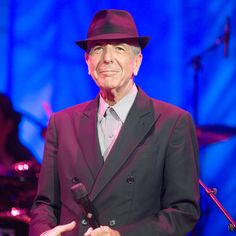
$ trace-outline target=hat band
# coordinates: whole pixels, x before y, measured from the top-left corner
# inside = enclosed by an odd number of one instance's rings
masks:
[[[109,33],[111,34],[102,34],[94,36],[89,37],[88,36],[87,41],[96,40],[101,40],[105,39],[103,40],[112,39],[126,39],[139,38],[139,36],[135,35],[124,34],[118,33],[111,33],[113,34]]]

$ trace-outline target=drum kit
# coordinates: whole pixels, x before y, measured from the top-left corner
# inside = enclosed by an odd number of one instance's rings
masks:
[[[10,167],[9,174],[7,175],[0,176],[0,236],[27,236],[29,227],[30,220],[29,213],[36,193],[37,185],[39,170],[39,165],[32,161],[26,161],[24,162],[19,162],[14,164]]]

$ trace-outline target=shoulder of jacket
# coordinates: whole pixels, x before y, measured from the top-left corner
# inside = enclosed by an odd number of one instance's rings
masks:
[[[86,110],[88,110],[92,103],[93,105],[94,101],[95,100],[90,100],[88,101],[74,105],[61,110],[53,113],[53,116],[59,117],[73,114],[74,112],[81,113],[82,113]]]
[[[173,104],[163,101],[157,99],[151,98],[153,105],[154,111],[158,111],[159,113],[161,110],[161,113],[167,113],[179,115],[184,115],[185,113],[185,115],[189,114],[189,112]]]

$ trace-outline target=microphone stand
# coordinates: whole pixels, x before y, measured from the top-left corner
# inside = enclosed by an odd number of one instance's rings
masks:
[[[196,55],[191,58],[188,64],[192,64],[194,68],[193,81],[193,99],[192,97],[193,105],[193,118],[197,127],[197,134],[199,142],[199,146],[201,147],[221,141],[225,140],[232,136],[236,134],[236,127],[231,127],[220,125],[211,125],[205,126],[199,125],[199,72],[202,68],[201,61],[207,54],[211,52],[217,48],[222,44],[224,44],[224,57],[228,57],[228,49],[230,29],[230,17],[226,17],[226,23],[224,29],[224,33],[217,38],[216,39],[213,44],[212,44],[207,48],[200,53]]]
[[[202,70],[201,61],[202,59],[205,55],[214,50],[220,45],[223,43],[224,43],[225,35],[224,33],[223,35],[219,36],[212,45],[211,45],[205,50],[197,55],[194,56],[191,60],[191,64],[193,65],[194,69],[194,80],[193,103],[193,117],[195,121],[196,124],[198,124],[198,106],[199,84],[199,72],[201,68]]]
[[[208,188],[199,178],[199,183],[201,186],[205,191],[211,199],[221,211],[223,213],[230,223],[228,226],[228,230],[231,231],[236,232],[236,223],[230,215],[219,201],[216,197],[217,189],[215,188]]]

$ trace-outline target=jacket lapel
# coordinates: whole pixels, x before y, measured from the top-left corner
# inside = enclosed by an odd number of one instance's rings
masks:
[[[101,170],[98,175],[90,196],[91,200],[94,200],[96,197],[108,183],[116,173],[128,159],[130,155],[147,134],[154,124],[159,116],[159,114],[155,114],[153,110],[152,103],[151,99],[145,95],[143,91],[140,88],[134,103],[121,130],[119,135],[106,160]]]
[[[77,111],[74,113],[75,119],[74,119],[79,147],[82,151],[83,156],[84,160],[87,164],[90,172],[93,177],[94,181],[95,180],[101,167],[103,164],[103,160],[100,149],[97,132],[97,104],[98,98],[97,98],[86,104],[86,107],[81,111]],[[87,187],[91,187],[91,185]]]

